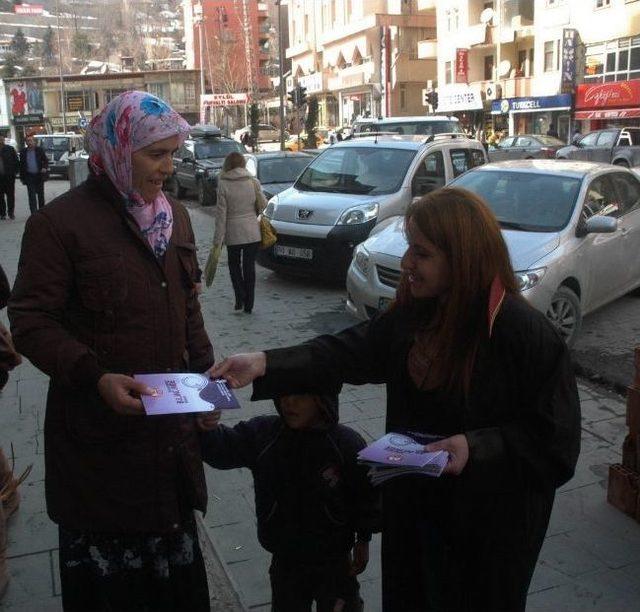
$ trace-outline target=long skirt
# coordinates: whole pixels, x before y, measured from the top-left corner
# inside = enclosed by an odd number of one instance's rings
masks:
[[[174,612],[178,611],[201,612],[210,610],[206,571],[198,541],[196,528],[194,524],[184,531],[168,534],[106,534],[72,531],[59,527],[60,571],[64,612]]]

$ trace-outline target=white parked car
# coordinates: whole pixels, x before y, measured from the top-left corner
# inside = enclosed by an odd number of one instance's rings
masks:
[[[480,143],[456,132],[429,137],[371,136],[340,142],[325,149],[310,163],[293,185],[270,200],[264,214],[270,220],[278,235],[278,241],[273,247],[258,252],[258,263],[276,271],[318,276],[331,280],[343,280],[352,257],[354,246],[366,239],[373,228],[389,217],[403,213],[413,198],[443,186],[458,175],[487,161],[486,152]]]
[[[546,314],[570,346],[575,342],[584,315],[640,286],[640,180],[632,171],[612,165],[560,160],[519,160],[489,164],[474,169],[453,181],[450,186],[463,187],[482,197],[498,217],[522,294],[535,307]],[[401,259],[407,247],[404,231],[404,218],[399,218],[357,247],[347,276],[348,310],[360,318],[369,318],[393,301],[401,273]]]

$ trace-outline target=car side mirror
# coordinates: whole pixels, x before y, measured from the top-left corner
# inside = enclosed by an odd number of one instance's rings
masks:
[[[576,233],[577,237],[583,237],[591,233],[614,233],[618,228],[618,218],[602,215],[594,215],[585,222],[580,225]]]

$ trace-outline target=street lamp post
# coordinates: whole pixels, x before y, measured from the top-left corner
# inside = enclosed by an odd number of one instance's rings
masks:
[[[60,31],[60,24],[58,0],[56,0],[56,13],[57,35],[59,62],[59,73],[61,96],[61,105],[62,117],[63,133],[67,133],[66,116],[66,99],[63,72],[62,57]]]
[[[193,10],[195,19],[194,22],[198,27],[199,37],[199,54],[200,76],[200,88],[201,102],[200,106],[202,107],[202,96],[206,94],[205,85],[204,60],[203,50],[204,46],[204,15],[202,3],[201,1],[195,5]]]
[[[284,60],[283,37],[282,12],[282,0],[277,0],[278,14],[278,42],[279,64],[279,109],[280,131],[280,150],[285,151],[285,119],[284,96],[285,92],[284,71]]]

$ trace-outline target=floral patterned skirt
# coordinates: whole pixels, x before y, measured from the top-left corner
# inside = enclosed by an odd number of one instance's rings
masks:
[[[197,612],[210,610],[206,573],[194,523],[184,531],[168,534],[103,534],[73,531],[59,527],[60,551],[60,571],[64,611],[101,612],[167,612],[182,611]]]

